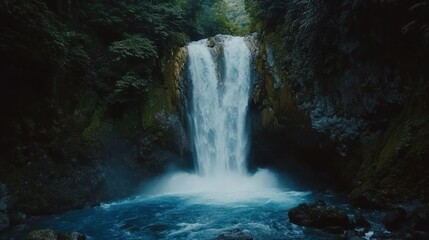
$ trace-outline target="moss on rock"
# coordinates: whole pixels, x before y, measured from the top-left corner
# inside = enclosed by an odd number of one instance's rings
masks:
[[[351,229],[352,225],[348,218],[347,214],[343,211],[339,209],[333,207],[329,207],[322,201],[317,201],[311,204],[305,203],[306,204],[301,204],[297,207],[291,209],[288,214],[290,221],[295,224],[305,226],[319,228],[324,228],[339,227],[345,229]]]
[[[384,198],[394,202],[419,198],[424,201],[428,201],[427,194],[429,173],[427,167],[427,159],[429,152],[429,123],[427,115],[414,114],[410,117],[405,111],[401,116],[392,121],[391,125],[388,130],[377,138],[367,142],[362,149],[363,162],[358,171],[355,181],[356,188],[352,194],[352,198],[361,197],[363,193],[367,193],[375,198]]]

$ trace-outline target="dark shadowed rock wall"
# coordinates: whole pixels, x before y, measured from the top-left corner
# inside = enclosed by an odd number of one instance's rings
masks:
[[[272,133],[283,143],[278,146],[288,152],[301,148],[315,152],[326,151],[326,155],[302,157],[313,166],[323,166],[332,170],[337,182],[346,182],[353,191],[351,196],[359,204],[359,199],[366,199],[368,195],[378,199],[404,200],[415,198],[428,201],[429,183],[428,179],[429,149],[428,133],[429,129],[429,68],[429,4],[424,1],[362,1],[358,0],[340,1],[247,1],[247,6],[253,17],[253,24],[258,33],[259,46],[254,59],[256,84],[253,96],[253,113],[256,124],[255,140],[265,134]]]

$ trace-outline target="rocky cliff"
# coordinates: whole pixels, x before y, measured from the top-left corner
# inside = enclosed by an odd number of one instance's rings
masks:
[[[16,137],[9,139],[8,146],[18,141],[12,149],[2,151],[1,155],[4,159],[0,165],[0,228],[25,221],[26,216],[52,214],[59,213],[67,210],[96,205],[105,200],[123,197],[138,191],[139,184],[146,179],[161,173],[172,164],[181,164],[180,160],[190,149],[181,118],[180,89],[180,78],[186,59],[186,48],[180,48],[167,57],[160,59],[159,79],[157,84],[149,87],[147,100],[141,101],[139,106],[122,109],[119,116],[97,104],[91,104],[91,96],[83,100],[89,105],[62,106],[62,118],[52,126],[44,125],[36,115],[17,122],[9,131],[16,131]],[[88,92],[83,91],[77,95],[88,97]]]
[[[365,204],[369,194],[380,204],[387,199],[397,201],[417,198],[428,202],[428,156],[429,143],[426,136],[428,131],[428,103],[429,75],[427,71],[429,42],[429,4],[421,1],[351,1],[290,1],[279,4],[251,1],[260,9],[254,10],[254,24],[258,33],[258,51],[255,57],[256,86],[253,96],[255,113],[263,132],[285,132],[280,138],[297,146],[303,137],[294,137],[297,130],[303,133],[314,130],[324,136],[315,140],[319,143],[313,144],[315,137],[309,137],[305,147],[313,148],[333,144],[335,150],[330,154],[311,160],[313,165],[328,165],[338,177],[338,181],[345,180],[353,190],[352,197],[357,204]]]

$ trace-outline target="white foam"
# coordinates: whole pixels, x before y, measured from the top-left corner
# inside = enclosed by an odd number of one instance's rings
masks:
[[[171,237],[172,237],[186,233],[187,234],[191,233],[189,232],[197,231],[205,226],[206,226],[206,224],[194,223],[180,223],[176,225],[180,227],[180,229],[176,231],[172,231],[169,235]]]
[[[148,187],[143,191],[143,195],[155,197],[170,195],[171,196],[178,196],[187,198],[189,204],[203,204],[208,205],[219,204],[234,203],[233,207],[240,207],[239,203],[257,202],[263,204],[276,203],[295,204],[299,202],[310,193],[304,192],[290,191],[281,187],[278,182],[275,174],[270,171],[265,169],[261,169],[252,175],[246,175],[224,174],[215,178],[205,177],[195,174],[181,172],[168,174],[148,184]]]
[[[368,240],[372,238],[371,237],[375,234],[374,233],[373,231],[369,231],[368,233],[365,233],[365,237],[364,238]]]
[[[246,192],[264,191],[268,189],[275,189],[279,187],[275,174],[263,168],[252,175],[240,175],[226,172],[226,173],[212,177],[203,177],[199,175],[185,172],[180,172],[168,174],[156,180],[147,188],[145,192],[153,195],[170,194],[205,193],[209,192],[214,193],[223,193]]]

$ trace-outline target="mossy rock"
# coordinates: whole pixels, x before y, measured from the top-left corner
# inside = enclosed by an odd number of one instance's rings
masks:
[[[96,109],[93,114],[91,118],[88,126],[84,128],[80,136],[82,138],[80,139],[76,139],[77,142],[81,141],[82,143],[86,145],[86,147],[89,147],[91,151],[96,151],[101,149],[102,147],[102,139],[101,139],[103,131],[108,130],[106,129],[106,125],[105,123],[107,120],[103,114],[103,111],[100,109]]]
[[[379,190],[366,186],[362,186],[364,187],[357,188],[352,191],[350,196],[351,198],[352,204],[356,207],[358,207],[366,209],[383,209],[387,204],[385,199],[382,195]]]
[[[382,216],[382,222],[389,231],[395,230],[399,228],[405,223],[407,215],[407,212],[402,208],[398,207],[396,208],[392,208],[385,211]]]
[[[30,233],[26,238],[26,240],[57,240],[57,233],[54,231],[50,229],[45,229],[43,230],[37,230]]]
[[[402,115],[392,121],[390,127],[382,134],[378,137],[368,141],[360,149],[362,161],[354,181],[356,189],[352,193],[352,201],[363,207],[374,208],[378,208],[382,207],[378,203],[374,205],[375,198],[380,198],[389,199],[390,203],[382,204],[385,206],[398,201],[405,201],[418,198],[426,202],[429,188],[429,170],[423,166],[427,166],[427,156],[429,156],[429,120],[427,116],[423,114],[418,114],[409,115],[406,110]]]
[[[145,104],[144,109],[142,115],[142,126],[145,128],[149,128],[153,127],[156,122],[156,116],[163,111],[170,113],[174,111],[173,105],[170,99],[170,91],[166,88],[159,86],[155,86],[149,93],[148,101]]]
[[[180,106],[181,102],[181,95],[180,84],[182,73],[184,72],[188,55],[187,48],[183,47],[175,50],[172,56],[165,62],[163,70],[163,77],[165,81],[167,87],[169,91],[170,100],[172,104],[176,107]]]
[[[338,208],[333,207],[329,207],[322,201],[317,201],[313,203],[309,203],[301,204],[297,207],[291,209],[288,214],[290,221],[295,224],[305,226],[319,228],[328,228],[339,227],[343,229],[351,229],[352,225],[346,213]]]

